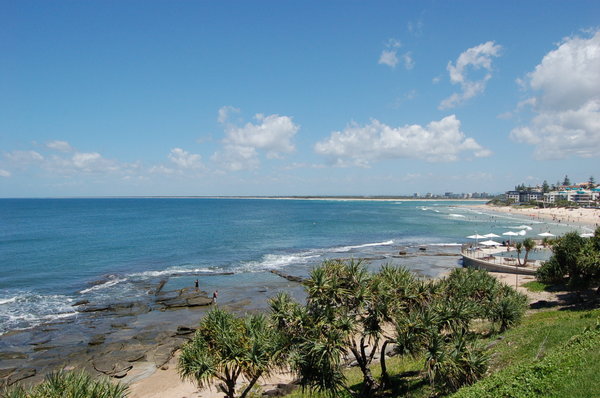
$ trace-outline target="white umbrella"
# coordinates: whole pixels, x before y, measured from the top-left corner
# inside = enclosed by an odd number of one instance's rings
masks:
[[[518,236],[520,235],[516,232],[511,231],[507,231],[507,232],[502,233],[502,235],[507,236],[509,236],[509,246],[510,244],[510,237],[513,236]]]
[[[480,242],[481,245],[488,246],[497,246],[501,244],[497,242],[492,240],[488,240]]]
[[[583,233],[578,236],[585,238],[590,238],[594,236],[594,234],[592,233]]]
[[[555,235],[548,232],[546,232],[538,234],[538,236],[547,237],[554,237]]]
[[[487,236],[476,234],[474,235],[467,236],[467,238],[472,239],[483,239],[487,237]]]
[[[483,235],[487,238],[496,238],[500,237],[500,236],[493,233],[488,233],[490,234]]]
[[[517,233],[519,236],[523,236],[526,235],[527,231],[526,230],[522,230]]]

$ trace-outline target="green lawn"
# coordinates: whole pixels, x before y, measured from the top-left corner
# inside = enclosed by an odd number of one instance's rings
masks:
[[[600,318],[600,309],[588,311],[561,311],[555,310],[538,312],[525,317],[520,325],[504,333],[500,339],[496,335],[484,340],[484,344],[491,344],[490,376],[471,387],[461,389],[455,396],[464,397],[600,397],[600,331],[590,332],[570,343],[574,336],[583,335],[585,328],[594,329]],[[423,364],[423,358],[415,359],[394,357],[388,359],[387,364],[395,386],[388,392],[387,397],[429,397],[433,392],[419,374]],[[347,370],[346,375],[351,386],[357,387],[363,378],[358,367]],[[324,397],[328,395],[299,390],[288,396],[292,398]],[[372,368],[375,377],[380,376],[379,365],[377,362]],[[499,387],[508,386],[504,396],[496,391]],[[349,396],[341,393],[340,397]]]

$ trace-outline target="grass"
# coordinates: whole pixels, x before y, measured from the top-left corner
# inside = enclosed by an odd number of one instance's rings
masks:
[[[546,291],[551,285],[547,284],[537,281],[531,281],[521,285],[524,287],[528,290],[532,292],[539,292]]]
[[[546,356],[536,360],[508,366],[497,373],[472,386],[461,389],[458,393],[453,395],[454,398],[507,397],[523,398],[536,397],[567,397],[580,398],[596,396],[600,395],[600,377],[598,373],[598,365],[600,341],[600,328],[586,329],[580,334],[574,336],[565,343],[548,352]]]
[[[492,336],[483,340],[483,344],[491,344],[490,376],[471,386],[463,388],[455,396],[460,397],[600,397],[600,349],[600,330],[583,335],[585,329],[594,329],[600,318],[600,309],[581,311],[567,311],[555,310],[538,312],[526,316],[520,325],[504,333],[502,337]],[[386,361],[394,386],[387,392],[386,397],[402,397],[423,398],[432,396],[433,392],[426,381],[420,375],[424,362],[423,358],[414,359],[410,358],[392,357]],[[359,368],[350,368],[345,374],[352,389],[358,389],[363,378]],[[296,390],[289,398],[329,397],[327,395],[308,391]],[[375,377],[380,377],[379,363],[373,363],[372,370]],[[502,391],[493,388],[507,387],[503,395]],[[338,397],[347,398],[349,394],[342,394]]]

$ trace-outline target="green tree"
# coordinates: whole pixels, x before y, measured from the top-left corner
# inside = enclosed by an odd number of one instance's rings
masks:
[[[542,186],[542,192],[544,193],[548,193],[550,191],[550,187],[547,181],[545,180],[544,179]]]
[[[592,189],[595,188],[595,180],[593,176],[590,176],[589,180],[588,181],[588,189]]]
[[[521,266],[522,265],[520,257],[521,254],[523,249],[523,243],[521,242],[516,242],[515,244],[515,248],[517,252],[517,261],[519,266]]]
[[[566,175],[565,175],[562,185],[565,186],[570,186],[571,184],[569,177]]]
[[[522,247],[525,251],[524,260],[524,265],[527,265],[527,262],[528,256],[531,250],[533,250],[536,246],[536,244],[534,240],[530,238],[525,238],[522,243]]]
[[[558,283],[566,280],[569,286],[575,288],[585,288],[600,283],[600,226],[595,231],[594,237],[587,239],[580,237],[577,232],[568,233],[556,240],[553,246],[553,256],[538,269],[537,276],[540,281],[547,283]]]
[[[183,346],[178,364],[179,375],[183,378],[195,381],[200,386],[205,386],[214,380],[220,380],[219,389],[229,398],[236,398],[236,383],[241,375],[249,382],[238,397],[242,398],[246,397],[259,378],[270,374],[274,368],[280,349],[280,339],[275,329],[269,323],[266,317],[261,314],[239,318],[219,308],[215,308],[206,314],[202,320],[192,340]]]
[[[125,398],[128,393],[128,386],[121,384],[112,382],[107,379],[94,379],[88,374],[83,371],[68,372],[64,371],[60,371],[48,374],[43,382],[27,390],[20,386],[12,387],[7,390],[0,389],[0,397],[5,398],[109,398]]]

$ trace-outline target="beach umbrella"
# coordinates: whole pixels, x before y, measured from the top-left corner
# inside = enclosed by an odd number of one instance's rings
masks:
[[[509,245],[510,243],[510,237],[512,236],[516,236],[520,235],[516,232],[510,231],[508,231],[501,234],[504,236],[509,236]]]
[[[554,237],[555,235],[548,232],[546,232],[538,234],[538,236],[547,237]]]
[[[467,236],[467,238],[472,239],[483,239],[487,237],[488,236],[476,234],[474,235]]]
[[[493,233],[489,233],[485,235],[483,235],[487,238],[496,238],[500,237],[500,236]]]
[[[488,240],[480,242],[481,245],[488,246],[497,246],[501,244],[497,242],[492,240]]]
[[[590,238],[594,236],[594,234],[592,233],[583,233],[578,236],[585,238]]]

